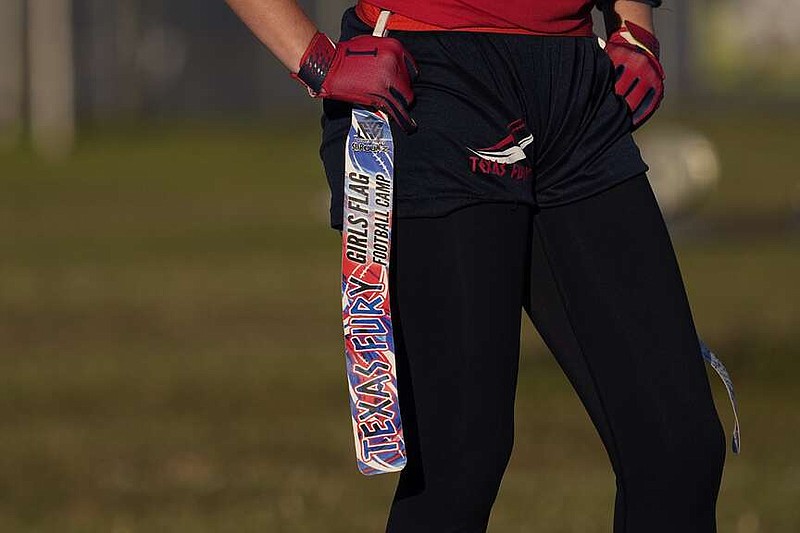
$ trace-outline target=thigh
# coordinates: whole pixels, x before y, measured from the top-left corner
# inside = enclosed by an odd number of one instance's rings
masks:
[[[464,208],[440,218],[398,219],[395,228],[392,306],[396,332],[399,393],[409,461],[401,477],[390,520],[391,531],[443,531],[460,524],[481,524],[488,514],[509,455],[513,432],[513,409],[519,350],[519,327],[529,223],[529,208],[512,204],[483,204]]]
[[[542,339],[553,355],[578,395],[609,453],[609,457],[616,471],[617,462],[612,435],[590,367],[583,354],[581,345],[569,317],[566,305],[547,256],[540,232],[532,232],[532,237],[528,284],[524,293],[524,308]]]
[[[581,396],[607,445],[622,485],[639,487],[640,499],[668,501],[662,492],[675,488],[671,480],[691,469],[706,470],[710,452],[717,453],[720,429],[682,279],[666,227],[644,174],[583,201],[543,210],[535,216],[534,229],[538,241],[532,260],[533,277],[528,309]],[[708,479],[709,486],[681,488],[686,495],[695,490],[715,494],[714,479]],[[644,491],[640,487],[651,486],[655,475],[660,485]]]

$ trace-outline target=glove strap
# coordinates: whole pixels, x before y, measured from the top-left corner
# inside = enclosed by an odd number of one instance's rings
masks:
[[[644,49],[658,59],[660,58],[660,44],[657,37],[642,27],[628,20],[624,20],[618,32],[623,39],[634,45]]]
[[[296,79],[306,86],[312,97],[316,97],[320,92],[325,79],[333,61],[336,50],[335,46],[331,40],[322,32],[317,32],[312,39],[301,60],[298,74],[292,73],[292,77]]]

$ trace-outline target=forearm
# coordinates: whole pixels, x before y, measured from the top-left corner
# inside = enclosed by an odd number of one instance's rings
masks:
[[[294,0],[226,0],[226,2],[266,47],[292,72],[297,72],[303,55],[317,29],[315,25],[307,16]]]
[[[634,0],[617,0],[608,2],[603,10],[605,19],[606,29],[609,35],[616,30],[620,25],[622,20],[627,20],[632,22],[643,28],[653,34],[655,34],[653,15],[653,7],[645,3]]]

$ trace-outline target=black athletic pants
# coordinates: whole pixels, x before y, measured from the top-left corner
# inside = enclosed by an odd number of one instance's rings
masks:
[[[390,533],[483,533],[512,449],[515,392],[518,366],[521,308],[525,309],[581,398],[608,451],[618,481],[614,533],[714,533],[715,507],[725,454],[725,439],[713,402],[685,291],[670,239],[646,177],[642,174],[590,198],[533,213],[530,207],[512,204],[484,204],[466,207],[439,218],[398,219],[395,226],[393,317],[395,321],[401,408],[408,451],[408,464],[400,477],[387,528]]]

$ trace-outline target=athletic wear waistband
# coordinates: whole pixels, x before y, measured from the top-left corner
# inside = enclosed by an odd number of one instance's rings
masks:
[[[567,31],[557,30],[542,22],[542,28],[527,28],[510,26],[475,26],[441,25],[412,18],[408,16],[393,12],[387,25],[387,29],[391,31],[456,31],[486,33],[519,34],[526,35],[592,36],[593,31],[590,17],[580,23],[575,27]],[[382,8],[364,0],[359,0],[356,6],[356,13],[362,21],[374,27]]]

